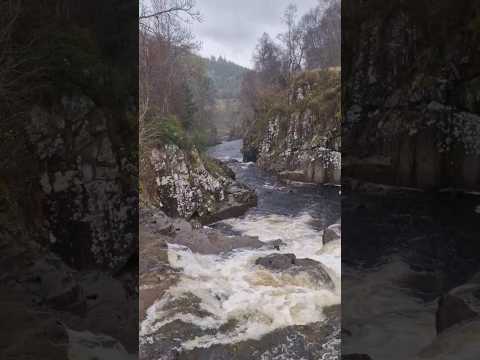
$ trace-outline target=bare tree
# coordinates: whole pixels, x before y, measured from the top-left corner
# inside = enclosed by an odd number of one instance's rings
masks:
[[[286,54],[285,55],[286,69],[289,75],[290,80],[293,74],[301,69],[304,58],[303,35],[303,30],[297,23],[297,14],[298,10],[295,4],[290,4],[286,9],[284,13],[283,20],[287,27],[287,31],[284,33],[279,35],[279,39],[281,40],[285,47]]]
[[[149,112],[154,106],[156,113],[165,114],[169,112],[176,77],[180,69],[178,68],[179,59],[197,46],[194,42],[192,34],[184,24],[191,20],[200,21],[200,16],[194,9],[194,0],[152,0],[150,7],[142,3],[139,21],[140,30],[139,41],[139,121],[140,142],[143,143],[147,130],[145,122]],[[180,16],[184,14],[187,18]]]
[[[12,37],[16,26],[22,11],[22,2],[19,0],[11,0],[0,2],[0,105],[6,106],[12,110],[14,104],[26,97],[32,91],[35,86],[22,86],[35,75],[40,73],[42,69],[38,67],[27,69],[27,62],[32,59],[25,56],[26,51],[31,47],[31,43],[16,43]],[[3,114],[5,117],[5,110]]]
[[[142,5],[142,10],[139,19],[142,20],[153,19],[151,18],[157,19],[163,16],[180,16],[181,14],[185,15],[189,18],[194,19],[200,19],[200,13],[194,9],[195,5],[195,0],[152,0],[152,6],[146,6],[144,2]]]
[[[303,29],[303,40],[304,46],[306,67],[310,69],[331,67],[340,65],[341,54],[341,9],[339,0],[321,0],[319,5],[303,16],[299,24]]]
[[[281,82],[282,72],[282,52],[280,48],[271,38],[267,33],[263,33],[262,37],[260,38],[255,50],[253,58],[255,66],[255,70],[259,73],[260,79],[265,85],[276,85]]]

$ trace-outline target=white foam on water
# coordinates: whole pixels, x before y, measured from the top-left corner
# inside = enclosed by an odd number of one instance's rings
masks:
[[[203,329],[216,329],[225,324],[235,322],[231,330],[210,335],[205,335],[189,340],[183,344],[183,348],[207,347],[213,344],[232,343],[249,339],[257,339],[278,328],[293,325],[301,325],[324,320],[323,307],[340,303],[340,246],[339,242],[322,252],[321,232],[312,228],[308,223],[312,219],[308,214],[292,217],[277,215],[260,215],[256,214],[242,219],[233,219],[225,221],[235,230],[247,235],[259,236],[262,241],[281,239],[286,245],[279,251],[263,249],[234,251],[227,256],[195,254],[185,247],[169,245],[169,259],[171,266],[183,270],[183,275],[175,287],[170,288],[166,296],[155,303],[147,312],[147,316],[141,326],[141,335],[145,336],[156,331],[169,322],[177,320],[196,325]],[[280,272],[276,273],[255,265],[255,260],[260,257],[279,252],[296,254],[297,258],[310,258],[325,264],[336,286],[333,292],[305,273],[300,273],[294,276]],[[192,296],[201,300],[199,305],[202,316],[167,309],[172,300]]]

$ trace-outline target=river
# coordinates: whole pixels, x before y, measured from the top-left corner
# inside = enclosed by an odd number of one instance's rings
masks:
[[[142,324],[141,333],[148,333],[163,331],[167,337],[169,332],[174,332],[182,338],[178,350],[186,354],[196,351],[192,358],[210,358],[200,349],[215,348],[222,352],[223,348],[238,344],[239,358],[264,359],[317,359],[319,352],[314,356],[307,346],[300,346],[295,339],[305,337],[305,332],[313,333],[329,321],[325,310],[340,304],[341,247],[339,241],[322,246],[322,230],[340,219],[340,197],[338,188],[299,183],[287,184],[281,182],[274,176],[258,169],[254,163],[243,163],[240,150],[242,145],[241,139],[223,143],[210,149],[208,155],[227,162],[235,173],[238,180],[255,189],[259,204],[241,217],[226,220],[210,225],[224,233],[256,236],[262,241],[280,240],[285,244],[279,250],[268,246],[257,249],[242,249],[219,255],[201,255],[179,246],[169,244],[169,261],[171,266],[180,271],[180,278],[174,287],[170,288],[162,299],[149,309],[147,318]],[[333,291],[302,272],[296,275],[273,272],[255,264],[256,259],[273,253],[293,253],[298,258],[309,258],[321,263],[328,272],[335,285]],[[336,324],[329,324],[331,330],[322,332],[322,339],[314,339],[321,348],[322,359],[338,359],[340,326],[338,317]],[[189,331],[181,331],[176,327],[172,327],[174,323],[189,327]],[[263,340],[269,334],[280,334],[268,343]],[[249,350],[242,351],[242,345],[248,344]],[[225,355],[214,358],[229,358]]]

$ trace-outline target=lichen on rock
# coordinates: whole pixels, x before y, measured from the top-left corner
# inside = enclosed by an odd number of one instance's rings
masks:
[[[305,72],[298,75],[285,93],[280,93],[253,121],[254,125],[248,130],[244,140],[244,160],[254,160],[260,168],[277,173],[283,178],[289,180],[319,183],[340,183],[340,177],[340,121],[339,117],[340,109],[340,76],[339,69],[327,69]]]
[[[249,207],[256,205],[256,197],[254,192],[246,186],[235,181],[233,172],[220,162],[210,159],[203,155],[194,147],[190,149],[183,149],[174,144],[163,144],[152,148],[150,160],[153,171],[152,175],[155,179],[146,190],[148,194],[148,202],[158,207],[171,217],[180,217],[190,220],[197,220],[203,223],[213,222],[229,217],[242,215]]]

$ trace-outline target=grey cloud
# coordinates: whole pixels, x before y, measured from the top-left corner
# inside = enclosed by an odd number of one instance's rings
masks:
[[[291,3],[296,3],[300,15],[317,5],[317,0],[214,0],[197,0],[197,8],[203,16],[203,22],[192,24],[192,29],[196,37],[202,44],[201,55],[206,56],[217,56],[221,55],[244,66],[251,67],[251,57],[258,39],[266,31],[273,37],[284,29],[281,18],[286,6]]]

